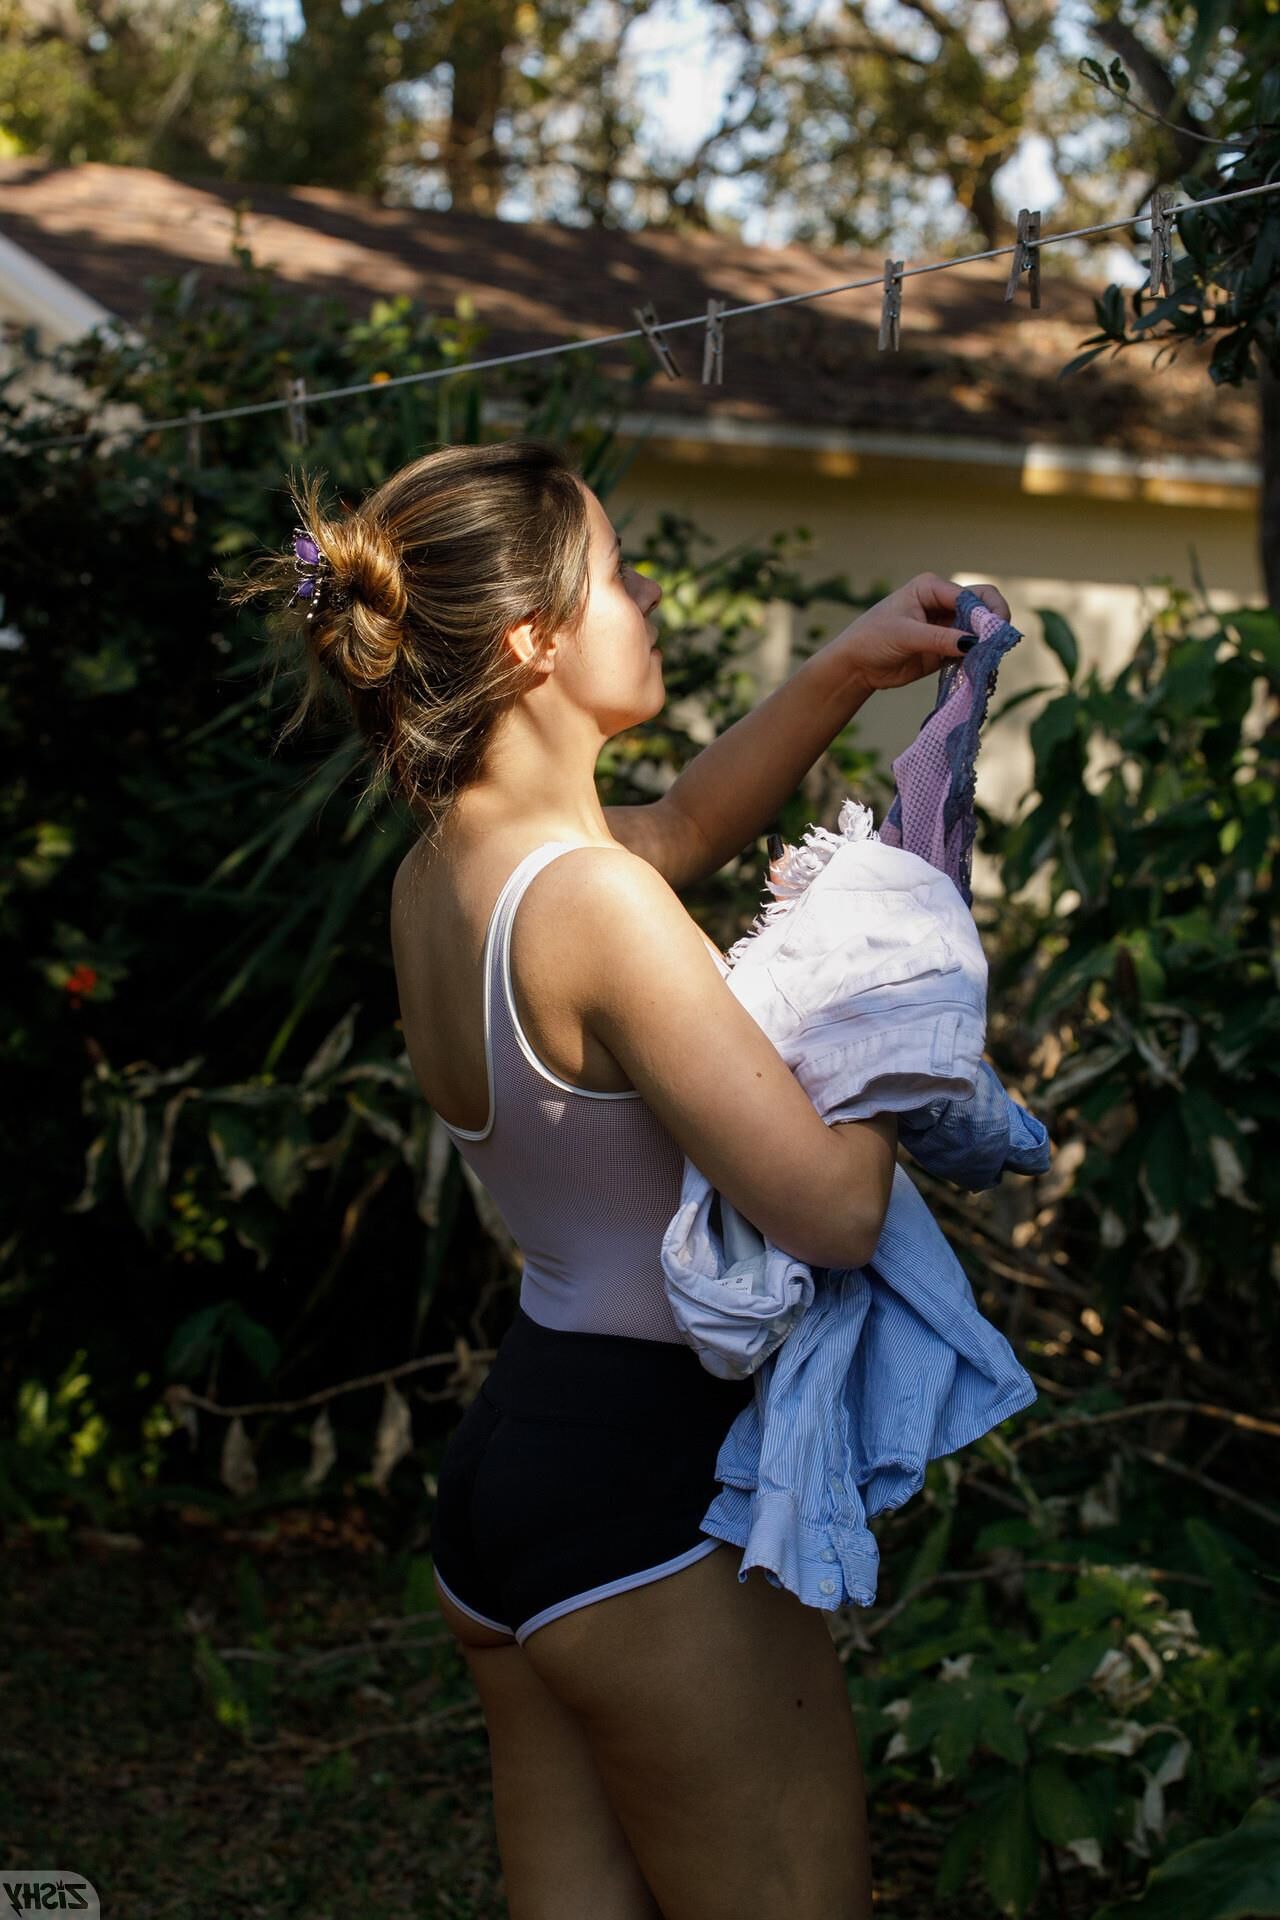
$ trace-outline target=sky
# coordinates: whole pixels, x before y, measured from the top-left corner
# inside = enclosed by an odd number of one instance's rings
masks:
[[[737,68],[737,54],[715,30],[705,0],[661,0],[629,30],[627,48],[637,97],[644,105],[657,142],[677,154],[692,151],[717,122]],[[1054,205],[1063,196],[1050,161],[1048,143],[1034,134],[1023,141],[1016,156],[995,178],[997,197],[1013,219],[1020,205],[1043,210],[1043,232],[1052,231]],[[712,213],[732,215],[741,222],[743,237],[748,245],[781,246],[791,238],[786,216],[754,205],[733,181],[714,182],[707,198]],[[1146,278],[1136,259],[1144,250],[1146,227],[1134,231],[1133,245],[1107,244],[1092,256],[1099,286],[1112,279],[1133,286]],[[299,0],[256,0],[260,14],[285,41],[302,29]],[[515,190],[500,204],[500,216],[512,220],[535,218],[536,210]],[[838,0],[813,0],[812,18],[839,11]],[[894,251],[911,264],[921,264],[904,240]],[[1117,218],[1129,209],[1117,206]]]

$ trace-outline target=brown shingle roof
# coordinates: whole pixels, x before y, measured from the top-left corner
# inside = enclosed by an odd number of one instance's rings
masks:
[[[296,290],[333,296],[363,316],[374,298],[404,291],[435,312],[452,312],[456,296],[467,292],[490,332],[477,353],[496,354],[635,327],[632,307],[652,298],[662,321],[703,313],[710,295],[736,306],[883,272],[883,261],[834,249],[753,247],[715,234],[569,227],[391,206],[349,192],[172,177],[148,169],[92,163],[64,168],[0,159],[0,233],[127,321],[146,309],[144,278],[199,267],[207,287],[239,274],[229,250],[233,209],[247,202],[243,236],[255,259]],[[1148,346],[1100,361],[1065,382],[1055,376],[1095,325],[1090,287],[1066,279],[1045,250],[1041,310],[1004,304],[1007,258],[905,281],[900,353],[877,351],[880,292],[872,288],[725,321],[724,386],[701,386],[702,327],[667,335],[683,377],[674,383],[657,370],[643,403],[652,412],[999,441],[1253,459],[1258,445],[1253,391],[1213,387],[1205,370],[1208,349],[1182,349],[1178,363],[1153,372]],[[600,365],[621,370],[626,348],[599,349]]]

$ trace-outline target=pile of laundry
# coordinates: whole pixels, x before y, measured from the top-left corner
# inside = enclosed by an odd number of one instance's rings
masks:
[[[731,1426],[716,1463],[720,1490],[701,1522],[703,1532],[743,1548],[739,1579],[755,1567],[813,1607],[874,1603],[879,1551],[868,1520],[902,1505],[923,1486],[926,1463],[963,1447],[1036,1400],[1036,1388],[1003,1336],[978,1310],[966,1273],[903,1164],[896,1165],[888,1210],[873,1259],[861,1269],[814,1268],[772,1244],[686,1160],[680,1202],[661,1243],[667,1298],[684,1337],[714,1375],[754,1378],[754,1397]],[[774,864],[767,886],[773,898],[730,952],[727,983],[786,1060],[827,1125],[894,1112],[900,1143],[923,1168],[975,1192],[996,1186],[1006,1172],[1044,1173],[1052,1151],[1046,1127],[1010,1096],[984,1057],[988,967],[970,905],[974,767],[978,738],[1000,657],[1022,636],[966,591],[955,612],[979,640],[966,657],[943,664],[936,703],[916,739],[893,764],[898,796],[877,833],[870,810],[850,796],[841,806],[836,833],[815,825]]]

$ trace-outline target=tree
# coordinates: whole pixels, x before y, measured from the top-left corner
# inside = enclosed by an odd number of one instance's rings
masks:
[[[1280,195],[1213,207],[1182,217],[1178,223],[1185,251],[1175,262],[1169,291],[1133,292],[1128,310],[1123,289],[1113,284],[1096,302],[1099,328],[1074,366],[1082,365],[1110,346],[1116,352],[1143,342],[1179,344],[1215,340],[1208,372],[1215,382],[1236,385],[1259,381],[1263,478],[1260,523],[1260,551],[1269,604],[1280,611]],[[1098,34],[1110,46],[1122,47],[1150,107],[1138,110],[1166,130],[1166,147],[1178,168],[1182,195],[1197,201],[1280,179],[1280,16],[1271,0],[1189,0],[1179,10],[1194,27],[1184,68],[1175,76],[1133,24],[1120,24],[1109,1],[1099,8]],[[1187,98],[1216,56],[1221,98],[1212,118],[1191,115]],[[1118,56],[1108,69],[1092,58],[1083,63],[1097,84],[1129,103],[1131,92],[1129,70]]]
[[[74,165],[93,160],[152,167],[170,173],[234,170],[245,105],[261,55],[256,17],[234,0],[81,0],[0,0],[0,153],[37,153],[54,165]]]

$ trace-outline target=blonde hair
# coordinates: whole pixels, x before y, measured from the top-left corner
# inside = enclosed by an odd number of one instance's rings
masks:
[[[434,842],[461,791],[476,778],[498,720],[539,678],[536,663],[549,636],[562,629],[577,641],[588,598],[590,528],[582,482],[565,456],[551,444],[524,439],[485,446],[445,445],[402,467],[354,507],[331,515],[320,506],[323,475],[289,476],[289,490],[299,521],[328,563],[318,609],[308,623],[306,600],[291,603],[299,581],[291,543],[232,582],[216,575],[233,606],[261,596],[285,596],[267,615],[277,670],[300,648],[303,691],[279,738],[295,733],[317,705],[345,706],[373,767],[367,787],[398,792]],[[523,664],[501,643],[508,629],[528,619],[533,625],[535,654]]]

